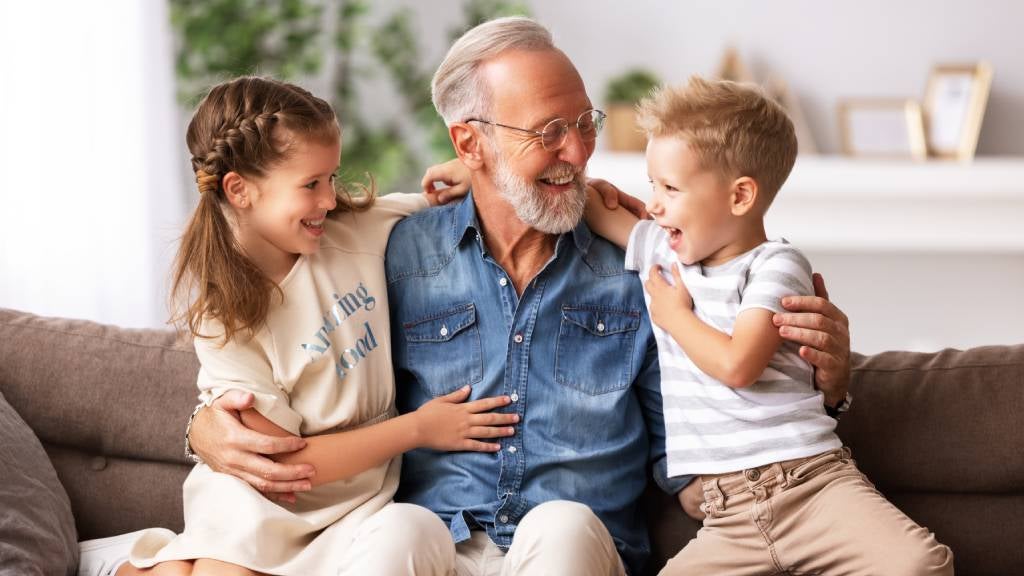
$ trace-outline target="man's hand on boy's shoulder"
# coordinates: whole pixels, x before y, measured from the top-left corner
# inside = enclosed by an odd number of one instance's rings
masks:
[[[839,404],[846,396],[850,381],[850,342],[848,317],[828,300],[828,293],[821,275],[816,273],[812,276],[816,296],[788,296],[782,300],[782,306],[790,312],[775,315],[773,320],[784,339],[801,344],[799,355],[813,365],[815,370],[815,384],[825,395],[825,404],[832,406]]]

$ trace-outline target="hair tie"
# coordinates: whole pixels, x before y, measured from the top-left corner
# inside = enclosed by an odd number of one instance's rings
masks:
[[[216,191],[219,180],[219,176],[209,174],[201,169],[196,171],[196,180],[200,194],[208,192]]]

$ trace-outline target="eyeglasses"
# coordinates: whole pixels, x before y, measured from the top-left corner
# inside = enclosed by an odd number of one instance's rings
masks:
[[[541,131],[516,127],[476,118],[470,118],[465,122],[478,122],[531,134],[540,138],[544,149],[552,152],[561,149],[566,142],[571,124],[565,118],[557,118],[547,123]],[[602,128],[606,115],[603,111],[592,109],[581,113],[575,123],[581,138],[585,142],[590,142],[596,139]]]

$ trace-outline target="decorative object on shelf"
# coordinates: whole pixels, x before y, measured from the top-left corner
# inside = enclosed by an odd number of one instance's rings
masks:
[[[743,83],[761,85],[767,94],[785,109],[793,122],[798,142],[799,153],[807,155],[818,154],[818,148],[810,131],[804,114],[794,93],[783,79],[776,75],[770,75],[765,82],[758,82],[755,76],[740,55],[736,47],[728,46],[724,51],[715,74],[720,79]]]
[[[749,83],[756,84],[756,80],[734,46],[727,46],[723,54],[716,72],[716,76],[721,79],[742,83]]]
[[[642,151],[645,147],[646,139],[636,123],[636,104],[653,90],[661,82],[654,73],[644,69],[633,69],[611,79],[605,93],[606,120],[605,131],[609,149],[615,151]]]
[[[962,160],[971,160],[975,152],[992,80],[992,68],[986,61],[970,64],[949,64],[937,65],[932,69],[927,85],[924,106],[924,116],[927,134],[927,145],[929,153],[934,157]]]
[[[776,101],[786,111],[794,125],[798,143],[798,153],[802,155],[817,155],[819,151],[802,109],[799,104],[799,100],[783,79],[777,76],[771,76],[765,84],[765,89],[768,95]]]
[[[839,101],[838,109],[839,125],[843,152],[850,156],[906,158],[924,161],[927,157],[922,111],[919,102],[911,99],[859,99]]]

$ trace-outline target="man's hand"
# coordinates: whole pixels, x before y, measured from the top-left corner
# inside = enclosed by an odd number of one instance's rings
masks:
[[[815,383],[825,396],[825,404],[835,406],[845,398],[850,383],[850,348],[849,321],[846,315],[829,301],[823,278],[815,272],[813,279],[816,296],[790,296],[782,299],[782,306],[791,312],[773,316],[773,320],[782,338],[801,344],[799,355],[815,367]]]
[[[422,190],[432,205],[440,205],[465,196],[471,185],[471,171],[457,158],[447,162],[430,166],[426,171],[421,181]],[[435,183],[443,183],[446,187],[438,189],[435,188]]]
[[[261,434],[243,426],[239,415],[240,411],[252,408],[255,400],[253,394],[233,389],[220,397],[209,407],[201,409],[194,419],[189,436],[190,445],[195,453],[213,470],[238,477],[271,498],[286,501],[294,501],[294,493],[311,490],[311,484],[309,480],[316,472],[312,465],[286,465],[275,462],[263,455],[292,452],[305,447],[305,440],[297,436],[281,437]]]
[[[700,506],[704,501],[701,479],[698,475],[682,490],[677,493],[677,497],[683,509],[687,515],[696,520],[701,521],[705,520],[706,514],[701,510]]]
[[[587,186],[594,189],[601,197],[605,206],[610,210],[614,210],[621,206],[639,219],[649,219],[650,216],[646,209],[644,202],[637,198],[625,193],[612,184],[602,179],[587,178]]]

